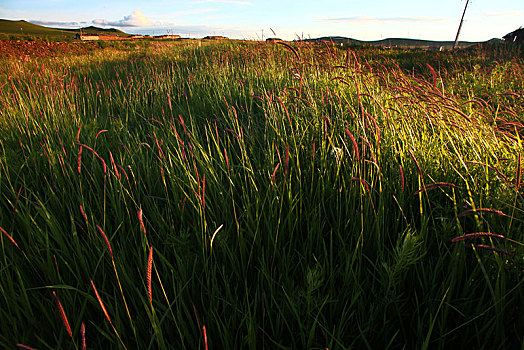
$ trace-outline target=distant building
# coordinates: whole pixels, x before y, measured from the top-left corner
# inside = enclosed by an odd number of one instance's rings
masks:
[[[84,41],[101,40],[105,41],[114,40],[124,40],[132,38],[130,37],[126,37],[114,35],[110,35],[100,34],[101,35],[93,34],[81,34],[79,33],[75,35],[75,39]]]
[[[98,35],[84,34],[76,34],[75,37],[75,39],[84,41],[95,40],[99,40],[99,36]]]
[[[267,40],[266,38],[266,43],[276,43],[283,42],[283,40],[279,38],[268,38]]]
[[[516,30],[503,36],[503,38],[505,42],[516,43],[524,43],[524,28],[520,28]]]
[[[443,47],[441,46],[431,46],[427,49],[430,51],[443,51]]]

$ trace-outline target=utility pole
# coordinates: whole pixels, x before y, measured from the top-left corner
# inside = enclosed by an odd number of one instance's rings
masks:
[[[456,37],[454,42],[453,49],[453,51],[456,47],[458,43],[458,40],[459,36],[463,23],[465,14],[469,1],[470,0],[466,0],[465,8],[464,9],[459,26]]]

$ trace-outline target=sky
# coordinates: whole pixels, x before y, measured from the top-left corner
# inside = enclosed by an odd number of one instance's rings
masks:
[[[305,0],[152,0],[145,1],[130,0],[0,0],[0,19],[25,20],[50,27],[75,28],[93,25],[105,28],[117,28],[131,34],[178,34],[184,37],[198,38],[208,35],[221,35],[237,39],[261,40],[270,37],[277,37],[288,40],[326,36],[342,36],[362,40],[377,40],[396,37],[431,40],[454,40],[466,0],[417,1],[411,0],[325,0],[321,1]],[[459,40],[472,41],[483,41],[502,36],[524,25],[524,0],[471,0],[467,8]]]

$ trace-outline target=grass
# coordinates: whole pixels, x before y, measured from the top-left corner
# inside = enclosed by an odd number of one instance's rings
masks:
[[[1,323],[0,340],[1,347],[87,348],[446,348],[456,345],[483,348],[517,348],[523,346],[524,272],[522,173],[523,97],[523,62],[519,51],[506,48],[488,48],[452,53],[366,50],[346,51],[323,45],[276,45],[235,42],[204,46],[160,43],[132,48],[110,47],[89,53],[51,57],[33,57],[29,60],[2,59],[0,82],[0,173]]]

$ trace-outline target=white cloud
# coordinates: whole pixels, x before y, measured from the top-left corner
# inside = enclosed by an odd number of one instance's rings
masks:
[[[50,27],[60,27],[58,28],[67,27],[78,27],[87,26],[91,24],[90,22],[82,21],[57,21],[35,20],[29,20],[29,22],[40,25]]]
[[[164,13],[160,15],[153,15],[149,16],[150,18],[155,19],[161,19],[179,17],[191,15],[197,15],[205,13],[214,12],[215,12],[219,10],[215,8],[201,8],[199,9],[195,9],[180,11],[165,13]]]
[[[97,19],[93,20],[93,24],[103,26],[129,27],[148,27],[153,25],[149,19],[144,15],[140,9],[136,9],[133,13],[127,16],[120,20],[114,21],[110,21],[102,19]]]

